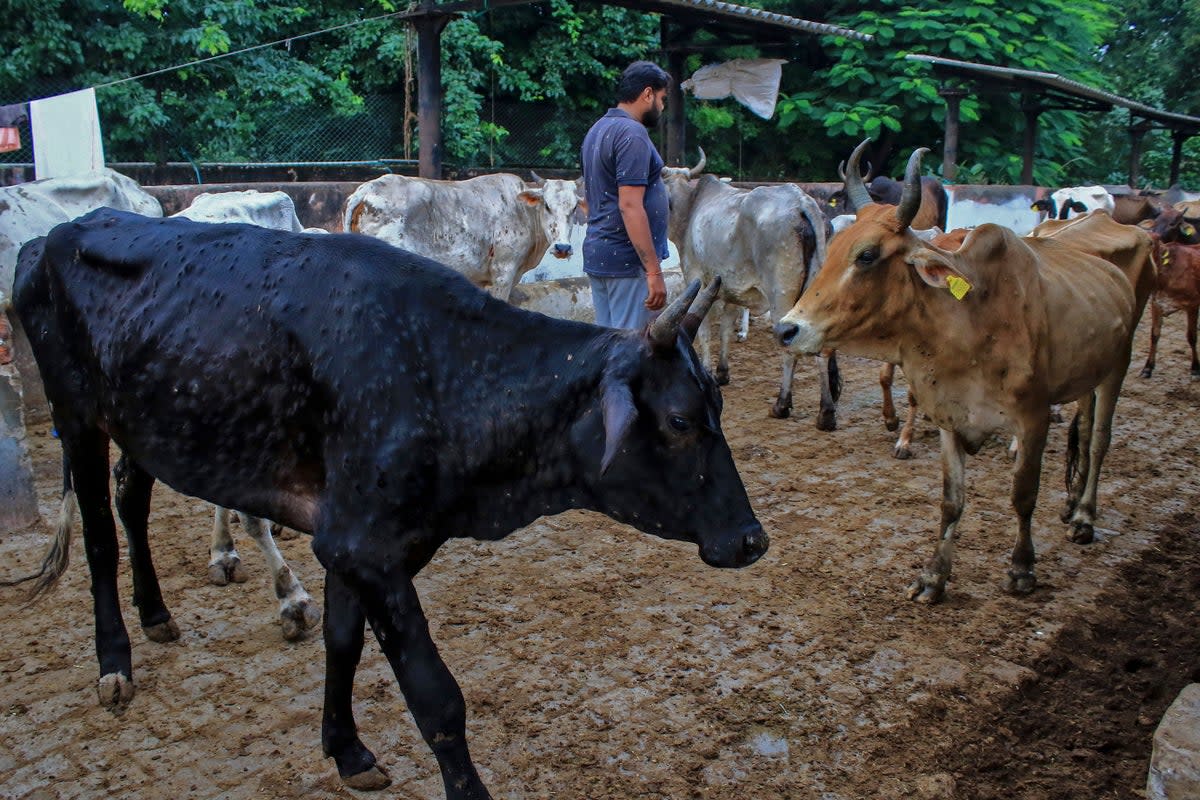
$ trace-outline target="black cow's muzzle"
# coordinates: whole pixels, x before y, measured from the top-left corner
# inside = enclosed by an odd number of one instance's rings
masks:
[[[555,243],[553,246],[553,253],[556,258],[563,259],[569,258],[572,254],[573,250],[571,243]]]
[[[738,533],[714,542],[700,541],[700,558],[709,566],[720,568],[739,568],[752,564],[768,551],[769,545],[769,537],[759,523],[755,522]]]

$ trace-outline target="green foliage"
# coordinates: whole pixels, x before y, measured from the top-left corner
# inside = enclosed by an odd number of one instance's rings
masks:
[[[122,0],[9,0],[5,27],[0,29],[0,103],[14,102],[113,81],[274,41],[289,42],[100,89],[98,94],[108,156],[114,160],[266,160],[305,156],[281,136],[321,142],[344,127],[369,137],[371,148],[326,145],[322,158],[402,157],[405,133],[416,127],[402,100],[415,60],[416,35],[401,20],[381,20],[314,37],[291,38],[395,10],[395,0]],[[835,180],[837,163],[863,138],[873,139],[871,158],[882,171],[896,175],[910,149],[923,145],[941,152],[944,109],[939,80],[928,66],[903,59],[910,52],[1051,72],[1177,112],[1200,116],[1200,87],[1190,68],[1200,60],[1200,0],[924,0],[742,0],[748,4],[874,34],[871,44],[834,36],[797,36],[789,49],[775,116],[763,121],[732,100],[687,100],[689,163],[703,145],[712,170],[742,178]],[[456,19],[443,31],[443,156],[449,165],[577,165],[579,143],[588,126],[609,106],[620,69],[636,58],[661,58],[659,17],[616,6],[544,0],[532,4],[491,8]],[[1128,115],[1050,111],[1040,115],[1036,181],[1048,185],[1123,180],[1128,162]],[[1024,116],[1017,96],[999,93],[970,95],[961,102],[960,180],[1010,182],[1018,181]],[[700,29],[684,72],[730,58],[777,54],[748,44],[717,48],[710,33]],[[1171,141],[1165,133],[1148,134],[1142,170],[1162,183],[1169,165]],[[1185,182],[1200,184],[1200,138],[1185,146]],[[929,158],[926,169],[936,175],[939,159]]]

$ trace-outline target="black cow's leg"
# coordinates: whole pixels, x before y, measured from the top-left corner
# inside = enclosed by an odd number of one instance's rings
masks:
[[[113,470],[116,486],[116,508],[126,533],[133,576],[133,601],[138,610],[142,629],[147,638],[158,643],[178,640],[180,632],[163,600],[148,544],[148,520],[154,478],[123,454]]]
[[[444,782],[447,800],[490,800],[490,796],[476,772],[467,747],[465,725],[465,701],[459,686],[441,658],[429,633],[427,622],[411,580],[401,576],[390,576],[386,579],[367,579],[360,597],[379,644],[391,664],[412,715],[425,740],[437,758]]]
[[[117,587],[117,568],[119,552],[109,490],[108,437],[97,429],[74,430],[74,426],[55,420],[70,462],[74,487],[81,517],[85,550],[91,574],[95,621],[96,651],[100,669],[98,693],[101,704],[110,707],[120,707],[133,699],[133,691],[130,640],[122,619]]]
[[[359,739],[353,713],[352,702],[353,681],[364,644],[365,616],[356,596],[334,570],[326,570],[324,634],[326,650],[326,676],[322,732],[322,746],[326,755],[334,758],[343,781],[352,788],[363,790],[381,789],[390,784],[390,779],[376,764],[375,756]]]

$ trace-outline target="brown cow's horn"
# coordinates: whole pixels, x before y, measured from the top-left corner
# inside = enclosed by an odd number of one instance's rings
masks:
[[[688,173],[690,180],[699,177],[703,172],[707,162],[706,155],[702,147],[698,147],[700,158],[697,164],[689,169]]]
[[[908,228],[916,215],[921,203],[921,185],[920,174],[922,157],[929,152],[929,148],[918,148],[911,155],[907,166],[902,196],[896,212],[901,228]]]
[[[660,349],[673,349],[678,335],[680,324],[690,305],[699,293],[701,280],[697,279],[691,282],[684,292],[669,305],[664,310],[650,325],[647,332],[647,337],[653,346]]]
[[[871,140],[867,139],[858,145],[852,153],[847,164],[844,181],[844,188],[846,195],[856,212],[874,203],[863,181],[859,168],[859,160]]]
[[[681,330],[687,335],[690,340],[694,340],[699,328],[716,297],[721,285],[721,277],[717,275],[691,305],[681,323]]]

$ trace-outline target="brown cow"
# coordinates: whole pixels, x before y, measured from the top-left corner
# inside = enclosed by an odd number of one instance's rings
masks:
[[[1193,379],[1200,379],[1200,361],[1197,357],[1197,320],[1200,309],[1200,246],[1176,243],[1164,243],[1155,241],[1155,257],[1158,267],[1158,277],[1156,289],[1151,302],[1151,331],[1149,355],[1140,376],[1144,378],[1151,377],[1155,366],[1156,354],[1163,317],[1183,309],[1187,315],[1187,339],[1191,352],[1191,375]]]
[[[965,501],[964,478],[965,454],[977,452],[987,437],[997,430],[1014,430],[1020,443],[1011,495],[1019,526],[1006,588],[1013,593],[1029,593],[1036,585],[1031,527],[1052,403],[1078,400],[1080,411],[1073,423],[1087,456],[1076,460],[1082,474],[1070,481],[1071,539],[1081,544],[1093,540],[1098,476],[1110,440],[1112,415],[1130,357],[1130,348],[1139,310],[1133,285],[1144,285],[1143,270],[1151,269],[1149,237],[1133,228],[1122,228],[1145,257],[1132,271],[1132,281],[1113,264],[1049,238],[1020,238],[1004,227],[986,223],[970,233],[959,251],[951,252],[920,240],[908,229],[919,203],[918,182],[923,147],[909,159],[904,196],[898,208],[870,204],[860,180],[848,183],[859,211],[857,221],[830,242],[827,259],[810,288],[776,327],[777,340],[797,353],[814,353],[828,347],[901,365],[924,409],[942,430],[943,496],[939,541],[935,553],[908,591],[910,599],[932,603],[942,598],[951,572],[957,529]]]
[[[1120,223],[1135,225],[1144,220],[1154,220],[1164,208],[1168,207],[1167,203],[1157,197],[1148,195],[1116,195],[1113,197],[1115,206],[1112,212],[1113,219]]]

